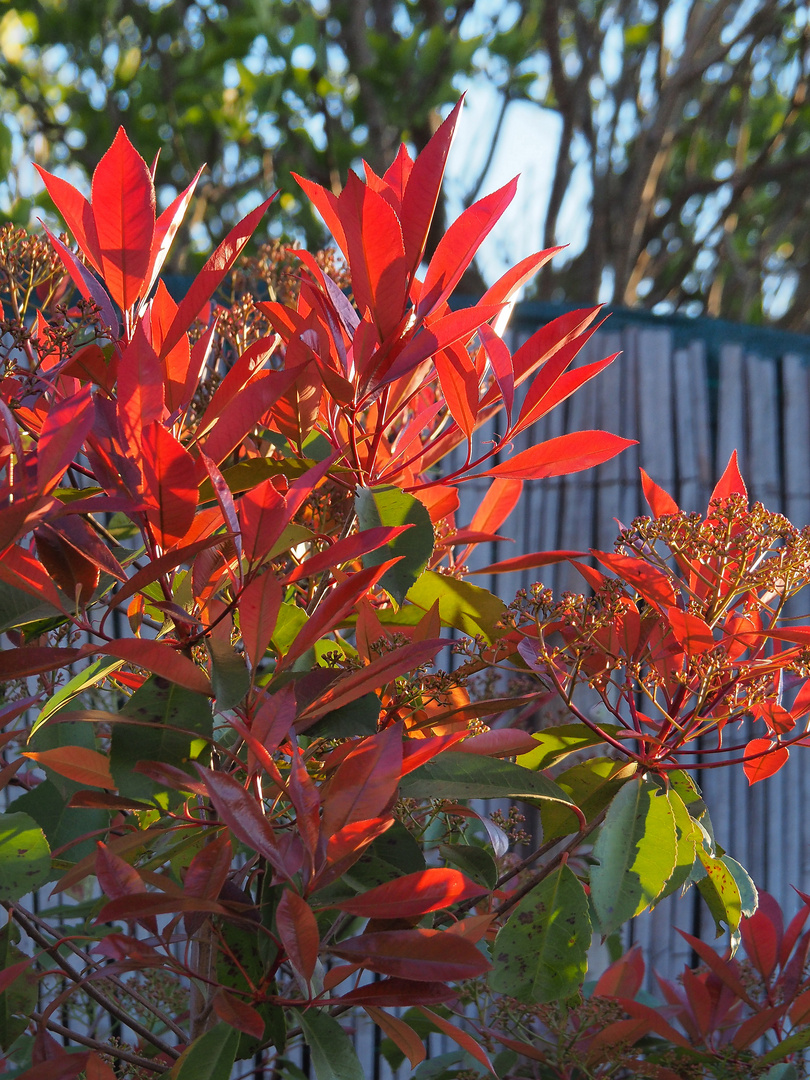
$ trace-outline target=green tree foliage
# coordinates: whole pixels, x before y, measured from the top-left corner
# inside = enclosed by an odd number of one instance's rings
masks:
[[[420,151],[448,107],[466,86],[488,87],[494,102],[492,118],[476,136],[476,163],[462,179],[468,205],[492,186],[490,168],[495,156],[514,149],[499,133],[515,103],[529,103],[556,117],[560,142],[542,146],[543,166],[551,165],[551,187],[536,248],[570,241],[574,216],[582,223],[580,240],[540,276],[541,295],[702,313],[808,330],[810,251],[802,222],[807,201],[804,178],[810,159],[810,106],[806,99],[809,58],[806,6],[797,0],[588,0],[522,0],[505,5],[475,0],[247,0],[238,4],[110,0],[102,7],[87,0],[43,0],[6,7],[0,19],[0,162],[10,170],[4,212],[23,225],[34,215],[28,159],[53,169],[68,160],[87,174],[122,122],[148,157],[162,151],[161,174],[180,184],[195,162],[208,161],[189,228],[194,244],[180,243],[171,270],[189,270],[260,197],[277,186],[283,193],[274,228],[315,243],[323,241],[322,226],[290,176],[296,171],[337,192],[362,156],[382,174],[402,137]]]

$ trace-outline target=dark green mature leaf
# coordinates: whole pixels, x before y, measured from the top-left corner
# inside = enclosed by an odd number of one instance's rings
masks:
[[[438,851],[447,864],[460,870],[477,883],[482,885],[488,889],[494,888],[498,879],[498,868],[492,856],[486,849],[468,844],[441,844]]]
[[[122,716],[143,722],[139,724],[113,724],[110,764],[120,795],[148,801],[162,789],[146,776],[131,771],[138,760],[157,760],[183,769],[191,774],[192,761],[206,762],[213,723],[210,700],[205,696],[178,686],[159,676],[152,676],[132,696],[121,710]]]
[[[519,798],[539,805],[548,800],[572,806],[571,798],[555,783],[544,776],[508,761],[453,751],[446,751],[404,777],[401,783],[402,796],[408,798],[442,798],[462,800],[494,798]]]
[[[470,636],[482,635],[489,644],[503,632],[495,626],[506,610],[506,604],[488,591],[463,581],[441,575],[429,570],[423,573],[408,592],[407,599],[413,604],[426,611],[438,601],[441,620],[446,625],[451,626]]]
[[[15,901],[37,889],[47,881],[51,870],[51,859],[50,850],[42,830],[28,814],[21,812],[0,814],[0,901]]]
[[[307,730],[307,736],[311,738],[317,737],[330,739],[372,735],[376,733],[380,711],[380,700],[377,694],[371,692],[328,713]]]
[[[362,530],[383,526],[413,525],[407,531],[380,548],[363,556],[363,566],[376,566],[389,559],[402,556],[399,562],[388,569],[379,582],[400,606],[404,602],[405,596],[425,569],[433,551],[435,538],[431,518],[425,506],[415,497],[392,485],[379,485],[372,488],[357,488],[355,506],[358,522]]]
[[[184,1052],[167,1075],[167,1080],[229,1080],[233,1066],[240,1037],[240,1033],[226,1024],[220,1023],[194,1041]]]
[[[11,1045],[28,1027],[30,1014],[35,1010],[37,1002],[37,979],[30,970],[19,975],[7,989],[0,994],[0,1049],[7,1050]],[[26,955],[16,947],[20,934],[15,924],[9,920],[0,931],[0,971],[6,971],[14,965],[26,959]]]
[[[26,592],[4,582],[0,582],[0,632],[15,628],[26,626],[37,621],[59,616],[59,612],[51,605]]]
[[[325,1012],[317,1009],[297,1012],[305,1040],[310,1050],[312,1064],[317,1080],[365,1080],[365,1074],[350,1039],[339,1023]]]
[[[591,895],[602,933],[606,935],[617,929],[625,922],[651,905],[661,894],[675,869],[677,853],[676,825],[672,807],[658,787],[648,780],[640,779],[625,784],[611,803],[592,854],[600,863],[591,870]]]
[[[494,968],[490,975],[491,989],[530,1004],[562,1000],[577,992],[585,977],[592,931],[587,897],[581,883],[567,865],[562,865],[525,896],[498,934],[492,951]]]
[[[60,857],[75,862],[95,852],[98,833],[109,825],[110,815],[106,810],[72,807],[68,806],[68,798],[62,793],[54,782],[48,779],[15,801],[14,809],[30,815],[43,830],[51,849],[66,849]],[[78,790],[80,785],[72,784]]]

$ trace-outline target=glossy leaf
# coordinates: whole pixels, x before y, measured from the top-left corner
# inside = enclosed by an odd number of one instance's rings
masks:
[[[591,871],[591,895],[603,935],[611,933],[629,919],[654,903],[666,885],[675,868],[677,853],[677,839],[673,811],[663,793],[651,782],[641,779],[625,784],[611,803],[594,848],[594,857],[598,862]]]
[[[450,751],[446,751],[431,761],[405,776],[402,782],[402,795],[408,798],[484,799],[495,798],[524,799],[528,801],[550,800],[572,806],[568,797],[554,782],[543,775],[510,762]]]
[[[292,889],[284,889],[275,914],[277,931],[290,962],[305,984],[310,984],[318,958],[320,939],[317,922],[309,904]]]
[[[433,868],[384,883],[358,896],[335,905],[340,910],[361,918],[374,918],[399,919],[422,915],[483,894],[484,890],[456,870]]]
[[[78,746],[67,746],[61,748],[36,752],[32,751],[23,752],[24,756],[83,786],[103,788],[114,791],[116,786],[110,771],[109,757],[94,750]]]
[[[494,966],[489,978],[493,990],[533,1005],[569,998],[577,992],[585,977],[592,932],[587,899],[582,885],[568,866],[564,865],[543,880],[523,898],[497,936],[492,953]]]
[[[310,1009],[297,1013],[305,1041],[309,1049],[316,1080],[365,1080],[365,1074],[351,1041],[340,1024],[325,1011],[317,1009]]]
[[[636,442],[599,430],[591,430],[563,435],[538,444],[531,448],[508,457],[504,462],[476,475],[522,479],[539,479],[570,474],[596,466],[614,457]]]
[[[398,604],[402,604],[408,591],[424,570],[433,553],[434,543],[434,530],[428,512],[418,499],[392,485],[379,485],[372,488],[358,488],[355,497],[355,509],[360,527],[365,531],[381,527],[413,526],[384,545],[363,555],[363,565],[367,567],[376,566],[386,560],[402,556],[397,563],[389,568],[380,580],[380,585],[388,591]]]
[[[419,1035],[403,1020],[394,1016],[380,1008],[372,1005],[366,1005],[365,1010],[371,1018],[408,1060],[413,1069],[426,1057],[425,1045]]]
[[[197,509],[198,486],[194,460],[189,453],[161,423],[154,422],[144,429],[142,442],[144,477],[147,500],[146,515],[155,530],[158,542],[164,550],[178,544],[190,529]]]
[[[499,635],[500,629],[497,624],[506,609],[504,602],[489,592],[465,581],[441,575],[428,569],[418,579],[408,592],[407,600],[428,612],[437,602],[442,622],[472,636],[479,634],[490,644]]]
[[[438,930],[417,929],[374,932],[344,940],[331,946],[329,952],[381,974],[406,978],[419,982],[431,982],[473,978],[489,970],[491,965],[476,946],[455,934]]]
[[[43,832],[29,815],[21,812],[0,813],[0,900],[13,902],[36,890],[48,880],[51,868],[50,851]]]
[[[229,1080],[233,1066],[239,1042],[239,1032],[226,1023],[220,1023],[193,1041],[176,1062],[167,1074],[167,1080]]]

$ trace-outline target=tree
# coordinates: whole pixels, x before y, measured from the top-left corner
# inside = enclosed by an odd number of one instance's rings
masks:
[[[187,1],[159,6],[113,0],[99,22],[97,5],[85,1],[66,7],[41,2],[7,10],[0,24],[2,110],[0,154],[8,164],[31,157],[50,168],[70,158],[88,174],[122,120],[146,155],[162,150],[164,169],[178,185],[197,161],[209,162],[190,229],[199,253],[211,249],[238,217],[276,185],[283,193],[276,229],[314,243],[324,232],[290,176],[297,171],[337,191],[362,156],[381,173],[403,137],[418,153],[463,88],[484,82],[499,95],[496,122],[478,136],[481,168],[466,181],[468,205],[486,190],[492,158],[511,149],[498,136],[515,102],[531,103],[556,117],[560,138],[552,148],[551,190],[539,247],[568,241],[574,213],[585,226],[579,250],[543,270],[540,295],[586,303],[597,300],[774,323],[799,331],[809,327],[810,251],[802,221],[808,205],[804,172],[810,161],[810,109],[806,97],[810,58],[804,5],[795,0],[590,0],[522,0],[496,9],[480,0],[335,0],[226,4]],[[27,221],[31,211],[12,174],[7,195],[13,218]],[[183,242],[171,269],[182,270],[195,253]]]

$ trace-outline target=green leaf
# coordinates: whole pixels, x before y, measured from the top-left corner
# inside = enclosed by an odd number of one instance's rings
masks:
[[[784,1063],[773,1066],[765,1075],[761,1080],[799,1080],[799,1075],[797,1071],[796,1066],[791,1063]]]
[[[0,813],[0,901],[15,901],[37,889],[47,881],[51,868],[50,850],[42,830],[28,814],[22,812]]]
[[[310,1050],[312,1064],[317,1080],[365,1080],[364,1071],[350,1039],[339,1023],[324,1011],[315,1008],[297,1012],[305,1040]]]
[[[217,635],[211,634],[206,641],[211,656],[212,666],[211,678],[215,699],[215,708],[220,712],[234,708],[243,700],[250,687],[250,675],[244,657],[228,643],[224,643]]]
[[[415,497],[392,485],[380,485],[370,488],[357,488],[355,506],[358,522],[362,530],[383,526],[412,525],[410,529],[382,547],[363,556],[363,567],[376,566],[389,559],[402,556],[401,561],[386,571],[380,582],[398,604],[402,604],[406,595],[425,569],[433,553],[435,536],[431,519],[426,507]]]
[[[581,810],[587,821],[591,820],[609,804],[623,785],[628,781],[635,771],[635,765],[606,758],[592,758],[581,762],[557,776],[556,781],[561,788]],[[569,835],[580,828],[577,816],[560,804],[546,803],[540,809],[544,841]]]
[[[592,853],[599,864],[593,867],[591,873],[591,894],[602,934],[607,935],[651,905],[661,894],[675,869],[677,853],[677,840],[674,814],[669,802],[659,787],[648,780],[640,779],[624,785],[611,803]]]
[[[110,762],[111,770],[120,794],[127,797],[148,801],[158,796],[162,790],[146,776],[132,771],[138,760],[155,760],[181,768],[193,775],[192,761],[207,761],[208,746],[206,741],[212,737],[213,720],[210,702],[206,696],[178,686],[159,676],[152,676],[130,698],[120,712],[121,716],[142,722],[142,724],[113,724],[112,729]]]
[[[784,1039],[775,1047],[760,1056],[758,1060],[760,1064],[769,1064],[779,1061],[790,1054],[803,1050],[810,1045],[810,1026],[796,1032]],[[788,1073],[786,1077],[776,1073],[780,1080],[793,1080]],[[765,1075],[770,1078],[774,1070]]]
[[[471,1063],[476,1073],[480,1071],[476,1062],[461,1049],[446,1052],[421,1062],[411,1076],[411,1080],[456,1080],[463,1066]]]
[[[724,932],[723,922],[733,934],[738,930],[742,914],[742,901],[739,888],[735,876],[722,858],[716,858],[708,853],[702,845],[698,845],[697,850],[698,857],[705,871],[705,875],[698,880],[697,885],[714,919],[716,927],[716,936],[720,937]]]
[[[58,609],[26,592],[4,582],[0,582],[0,632],[4,632],[10,629],[22,627],[40,620],[52,618],[59,615]]]
[[[106,810],[72,807],[68,806],[68,799],[51,779],[47,779],[14,801],[14,809],[28,814],[41,827],[52,850],[68,848],[61,856],[75,862],[95,852],[97,835],[110,824],[110,815]],[[81,786],[74,783],[73,788],[77,789]]]
[[[587,956],[592,934],[588,901],[583,886],[567,865],[563,865],[542,881],[523,898],[498,934],[493,949],[493,970],[489,977],[492,990],[531,1004],[562,1000],[578,992],[587,972]]]
[[[463,581],[448,577],[429,570],[423,573],[408,592],[407,599],[413,604],[427,612],[438,601],[441,620],[446,625],[451,626],[470,636],[482,635],[489,644],[505,631],[495,626],[506,610],[505,603],[488,591]]]
[[[283,602],[280,606],[279,613],[271,641],[275,649],[282,655],[286,653],[302,628],[308,620],[306,613],[303,609],[293,604]]]
[[[38,981],[30,969],[18,976],[10,986],[0,994],[0,1048],[5,1052],[28,1027],[30,1015],[36,1008],[38,995]],[[20,934],[14,922],[8,921],[0,931],[0,971],[4,971],[16,964],[26,959],[26,955],[16,947]]]
[[[702,844],[702,831],[690,814],[686,804],[674,788],[670,788],[666,796],[672,809],[676,826],[677,846],[676,864],[672,876],[656,902],[669,896],[689,882],[697,856],[697,847]]]
[[[508,761],[454,751],[446,751],[402,778],[401,795],[406,798],[437,798],[457,800],[500,798],[519,798],[539,805],[546,799],[571,806],[571,799],[558,785],[544,776]]]
[[[565,724],[531,734],[538,744],[537,748],[519,756],[516,761],[524,767],[539,771],[549,768],[569,755],[592,746],[604,746],[604,740],[584,724]],[[602,725],[602,729],[608,734],[612,735],[619,729],[613,725]]]
[[[31,729],[29,741],[45,723],[66,704],[77,697],[87,689],[103,681],[108,675],[122,666],[123,661],[116,659],[110,659],[105,657],[94,662],[79,672],[55,693],[44,706]]]
[[[741,912],[744,917],[750,918],[756,911],[758,907],[758,894],[756,886],[745,868],[738,862],[729,856],[724,854],[720,858],[734,878],[740,893]]]
[[[182,1054],[167,1075],[167,1080],[229,1080],[234,1063],[240,1036],[239,1032],[224,1023],[220,1023],[194,1041]]]
[[[374,735],[377,731],[380,709],[380,699],[376,693],[371,692],[326,714],[312,727],[308,729],[307,734],[310,738],[325,738],[330,739]]]
[[[447,864],[460,870],[477,883],[489,889],[494,889],[498,879],[498,868],[492,856],[486,849],[467,844],[440,844],[438,851]]]

